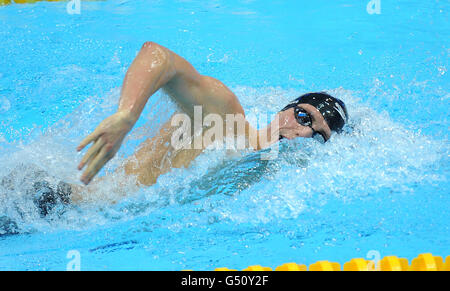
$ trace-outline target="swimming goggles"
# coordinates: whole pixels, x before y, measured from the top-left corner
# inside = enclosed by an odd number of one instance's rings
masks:
[[[312,129],[313,133],[312,138],[321,143],[324,144],[327,140],[323,134],[319,132],[314,130],[312,126],[312,119],[309,113],[307,112],[303,109],[297,106],[294,109],[295,118],[300,125],[309,127]]]

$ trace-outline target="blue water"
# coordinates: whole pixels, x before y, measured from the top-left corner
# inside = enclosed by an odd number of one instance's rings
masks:
[[[256,264],[274,267],[290,261],[307,264],[326,259],[343,263],[355,257],[366,257],[369,251],[378,251],[381,256],[396,255],[410,259],[425,251],[442,256],[450,255],[449,127],[449,74],[450,33],[448,1],[381,1],[381,14],[369,14],[366,10],[367,1],[238,1],[178,1],[111,0],[96,2],[82,2],[81,15],[68,15],[65,3],[40,2],[32,5],[12,5],[0,7],[0,171],[0,178],[17,169],[13,177],[14,191],[0,186],[0,216],[16,222],[13,232],[4,222],[0,227],[0,270],[66,270],[68,251],[75,250],[81,255],[81,270],[179,270],[183,269],[208,270],[223,266],[240,269]],[[236,93],[247,113],[279,110],[289,101],[304,92],[326,90],[347,102],[352,129],[321,147],[310,140],[284,141],[277,160],[262,162],[258,153],[240,152],[231,156],[220,150],[204,152],[188,169],[176,169],[160,177],[156,185],[141,189],[129,188],[128,197],[112,205],[105,201],[116,198],[115,185],[120,179],[133,182],[119,173],[110,174],[142,140],[155,134],[159,124],[173,112],[174,104],[161,92],[152,97],[141,119],[118,154],[99,175],[107,177],[95,192],[100,200],[64,209],[45,219],[41,218],[26,190],[38,167],[57,179],[78,183],[77,163],[82,157],[74,151],[80,140],[102,120],[116,110],[122,78],[144,41],[155,41],[186,57],[201,73],[220,79]]]

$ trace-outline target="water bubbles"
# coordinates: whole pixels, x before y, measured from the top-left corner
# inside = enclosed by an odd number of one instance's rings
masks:
[[[440,74],[441,75],[443,76],[447,71],[446,67],[444,66],[440,66],[439,65],[438,70]]]
[[[81,229],[114,222],[148,216],[159,228],[161,224],[173,230],[194,226],[208,227],[226,222],[255,225],[280,222],[299,218],[305,213],[314,213],[322,209],[331,198],[346,202],[357,199],[369,199],[381,189],[392,189],[409,194],[412,190],[410,184],[433,180],[440,181],[443,177],[438,174],[426,174],[442,157],[443,144],[419,133],[410,131],[394,121],[386,111],[377,112],[364,104],[349,91],[339,87],[328,92],[346,102],[351,118],[344,134],[334,134],[328,144],[318,145],[313,139],[299,139],[282,142],[277,160],[265,161],[260,159],[261,153],[252,151],[236,152],[232,157],[224,150],[207,150],[187,168],[176,168],[161,176],[154,186],[137,188],[134,178],[114,170],[123,165],[124,160],[119,155],[108,164],[99,183],[84,193],[88,202],[76,208],[68,210],[56,219],[49,222],[40,218],[31,200],[23,195],[27,191],[23,181],[31,182],[30,175],[15,178],[15,190],[5,195],[5,189],[0,187],[1,217],[9,208],[8,217],[23,217],[18,222],[19,229],[37,229],[56,228]],[[23,160],[36,164],[56,180],[78,183],[79,174],[76,170],[76,163],[81,157],[73,150],[81,138],[92,130],[92,126],[115,110],[120,92],[118,88],[103,98],[91,97],[75,112],[53,126],[43,135],[13,154],[0,156],[0,177],[5,176]],[[269,111],[274,112],[302,92],[271,87],[265,88],[241,87],[234,88],[247,113]],[[168,99],[163,95],[151,100],[143,125],[135,129],[124,144],[123,152],[133,153],[140,141],[156,134],[163,112],[170,113]],[[164,216],[155,215],[158,211],[165,212]],[[375,85],[379,86],[382,81],[375,79]],[[105,201],[116,201],[115,205]]]

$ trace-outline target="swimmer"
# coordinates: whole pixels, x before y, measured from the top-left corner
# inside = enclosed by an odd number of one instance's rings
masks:
[[[82,159],[78,167],[79,171],[87,166],[80,180],[87,186],[105,164],[117,153],[125,136],[129,133],[140,116],[149,98],[157,91],[162,88],[167,92],[186,114],[192,117],[195,105],[201,105],[205,114],[212,113],[218,114],[224,118],[228,114],[237,114],[245,116],[244,110],[235,94],[217,79],[199,74],[190,63],[183,58],[166,48],[153,42],[146,42],[131,65],[124,79],[118,110],[115,114],[107,118],[88,136],[81,143],[76,150],[81,151],[89,144],[93,144]],[[265,129],[269,136],[275,136],[290,139],[298,137],[312,137],[317,138],[324,142],[330,138],[333,131],[339,132],[347,120],[347,111],[343,101],[323,93],[314,93],[302,96],[287,106],[278,114],[279,122],[279,128],[269,127]],[[162,160],[171,150],[171,146],[166,146],[171,140],[171,135],[176,128],[172,127],[170,123],[166,123],[160,131],[159,136],[145,142],[125,166],[126,173],[137,175],[139,182],[144,185],[154,184],[159,175],[169,170],[164,166],[160,167]],[[185,150],[172,155],[171,164],[175,167],[188,166],[193,159],[200,154],[202,150]],[[262,145],[258,142],[252,146],[256,149],[261,149],[271,145]],[[246,121],[246,136],[251,130],[256,131]],[[260,130],[257,135],[261,134]]]
[[[138,120],[149,98],[161,88],[176,102],[181,111],[193,119],[194,106],[202,106],[203,114],[217,114],[225,120],[227,114],[239,115],[245,118],[245,112],[236,95],[220,81],[212,77],[202,75],[185,59],[168,49],[154,42],[146,42],[129,68],[124,79],[117,112],[107,118],[79,144],[76,151],[81,151],[91,145],[79,163],[78,170],[84,170],[80,180],[88,186],[104,165],[116,155],[124,139]],[[345,104],[340,100],[322,92],[305,94],[294,100],[280,111],[276,116],[278,123],[271,122],[267,128],[259,130],[253,128],[245,119],[245,137],[249,140],[252,132],[257,138],[249,142],[251,147],[259,151],[282,139],[313,138],[324,144],[329,140],[333,132],[340,132],[347,121],[348,115]],[[135,153],[125,161],[121,168],[128,175],[136,176],[138,184],[148,186],[156,183],[158,177],[174,168],[187,167],[204,149],[186,149],[176,150],[170,145],[172,135],[179,127],[173,127],[170,120],[160,127],[158,135],[143,142]],[[80,187],[63,184],[53,190],[47,184],[35,186],[43,193],[38,200],[45,213],[50,212],[49,204],[56,200],[66,203],[70,200],[83,199],[74,193]],[[262,143],[261,134],[270,137],[268,142]]]

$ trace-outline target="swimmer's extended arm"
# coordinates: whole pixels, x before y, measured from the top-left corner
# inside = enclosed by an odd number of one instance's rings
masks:
[[[244,115],[244,111],[237,97],[220,81],[211,77],[200,75],[189,62],[171,51],[153,42],[146,42],[131,65],[124,79],[118,111],[106,119],[88,136],[83,140],[77,148],[78,152],[91,143],[94,143],[83,158],[78,167],[80,171],[87,165],[86,169],[81,178],[82,182],[87,185],[109,160],[113,158],[119,149],[125,137],[135,124],[143,110],[149,98],[160,88],[164,88],[177,100],[179,104],[187,113],[191,113],[192,105],[202,105],[206,113],[217,113],[225,117],[226,114],[240,114]],[[265,148],[258,141],[252,145],[255,149]]]
[[[178,102],[189,114],[189,106],[194,104],[205,105],[205,109],[212,111],[216,109],[229,111],[228,107],[236,108],[236,102],[227,102],[226,99],[235,96],[223,84],[212,78],[200,75],[189,62],[166,48],[153,42],[146,42],[131,65],[124,79],[118,111],[106,119],[88,136],[83,140],[77,148],[78,152],[91,143],[93,144],[79,164],[78,169],[81,170],[87,165],[86,169],[81,178],[82,182],[87,185],[101,169],[118,151],[125,137],[135,124],[143,110],[149,98],[160,88],[166,89]],[[227,106],[223,106],[226,102]]]
[[[78,169],[81,170],[88,165],[81,178],[82,182],[87,185],[101,169],[118,151],[125,137],[135,124],[143,110],[150,96],[170,81],[175,76],[176,72],[172,55],[164,48],[152,42],[147,42],[143,46],[138,55],[131,65],[124,79],[118,111],[106,119],[88,136],[83,140],[77,148],[79,152],[90,143],[94,143],[90,148],[79,164]]]

